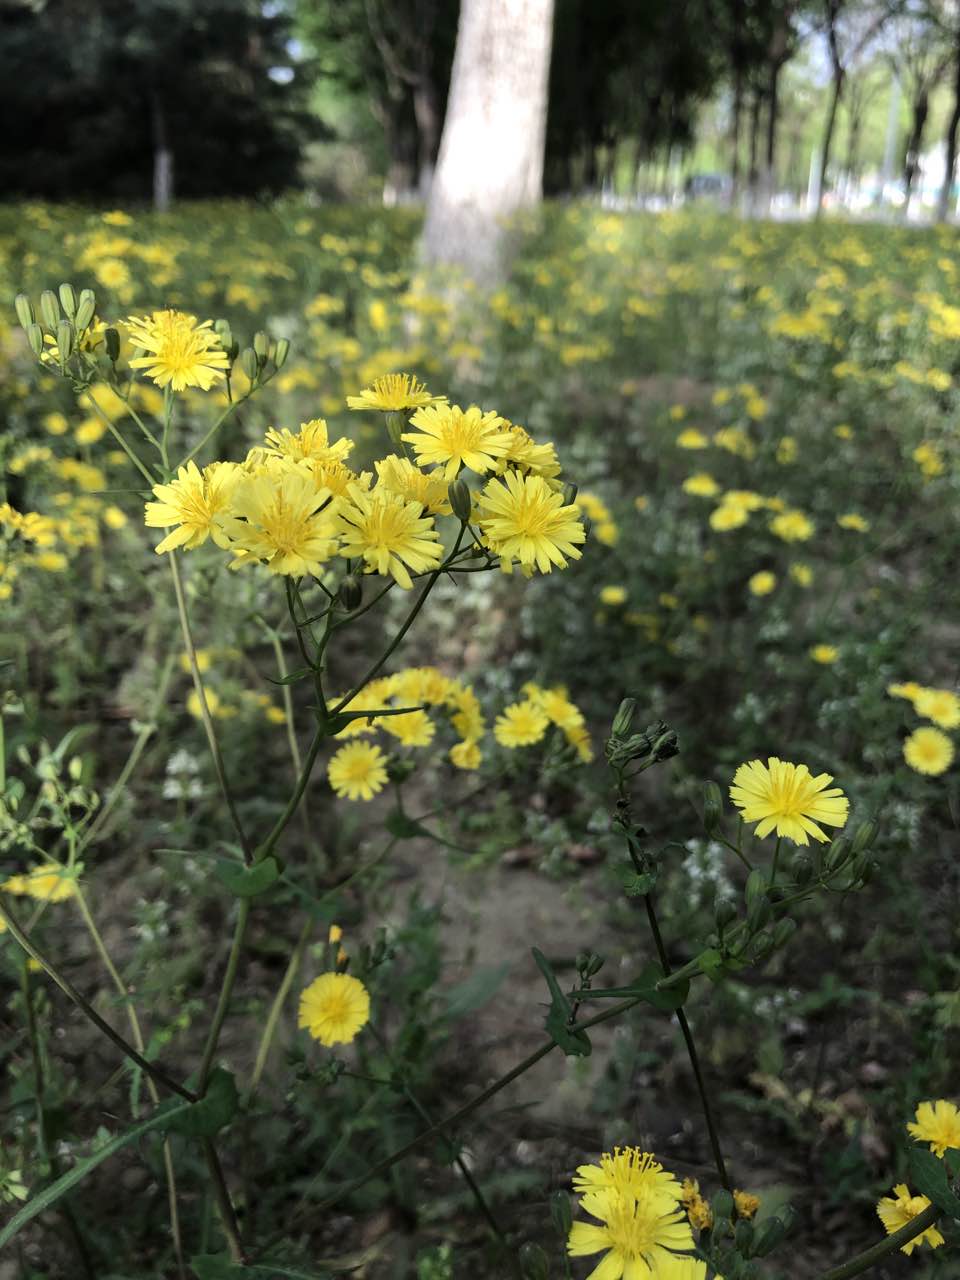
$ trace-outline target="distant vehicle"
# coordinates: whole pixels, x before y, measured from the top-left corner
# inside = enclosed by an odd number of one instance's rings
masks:
[[[731,192],[731,180],[729,174],[719,173],[698,173],[687,176],[684,186],[684,194],[688,200],[709,199],[718,201],[728,199]]]

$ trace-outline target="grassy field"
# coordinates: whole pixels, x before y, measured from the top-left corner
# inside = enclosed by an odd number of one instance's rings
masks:
[[[797,1218],[782,1249],[751,1264],[743,1250],[724,1263],[726,1280],[810,1277],[882,1237],[875,1202],[907,1177],[907,1124],[920,1100],[955,1097],[960,1007],[957,732],[960,307],[957,233],[873,226],[748,224],[709,214],[615,216],[586,206],[550,207],[528,227],[509,283],[492,294],[417,275],[415,212],[286,203],[184,205],[171,215],[29,206],[0,209],[2,296],[88,286],[107,325],[163,307],[224,321],[242,349],[260,332],[291,344],[285,363],[250,381],[237,362],[229,383],[177,393],[175,414],[124,346],[115,385],[102,372],[81,388],[35,360],[11,307],[0,323],[2,692],[5,769],[0,851],[10,913],[105,1018],[119,1028],[138,1009],[145,1055],[188,1073],[199,1059],[242,903],[252,903],[240,976],[217,1056],[239,1081],[241,1107],[217,1141],[245,1238],[311,1273],[438,1280],[511,1274],[491,1228],[547,1250],[550,1275],[586,1276],[598,1258],[564,1260],[557,1202],[575,1167],[620,1144],[645,1148],[710,1198],[720,1186],[683,1041],[669,1010],[648,1001],[591,1033],[593,1053],[554,1052],[455,1128],[378,1173],[377,1163],[541,1046],[549,989],[529,950],[537,946],[565,990],[577,981],[577,954],[598,952],[606,962],[592,986],[629,987],[657,958],[642,905],[652,886],[671,964],[705,956],[686,1002],[734,1185],[760,1196],[759,1224],[792,1203]],[[350,468],[362,475],[393,448],[382,415],[350,411],[345,397],[401,371],[462,406],[480,405],[555,446],[588,538],[562,573],[446,573],[380,674],[408,672],[363,706],[428,707],[429,729],[376,726],[391,778],[369,800],[345,798],[324,742],[301,807],[277,847],[277,877],[254,899],[236,895],[237,829],[271,832],[308,751],[317,698],[278,575],[240,567],[212,539],[178,557],[211,721],[205,728],[159,529],[143,524],[152,434],[174,458],[241,462],[271,431],[325,419],[330,440],[351,439]],[[7,930],[0,940],[7,1101],[0,1117],[0,1192],[13,1210],[152,1108],[147,1083],[32,964]],[[99,1164],[78,1192],[30,1222],[9,1247],[13,1277],[108,1276],[176,1276],[162,1142],[154,1134]],[[756,838],[727,797],[738,766],[774,756],[832,776],[850,802],[849,847]],[[330,925],[372,994],[374,1029],[334,1056],[296,1028],[296,993],[336,961]],[[679,742],[632,786],[630,858],[605,741],[622,697]],[[404,620],[412,597],[394,588],[327,653],[326,692],[351,691]],[[225,1249],[199,1141],[170,1137],[187,1258]],[[878,1266],[878,1277],[955,1275],[955,1253],[928,1250]],[[340,581],[304,573],[291,608],[320,614]],[[237,812],[230,821],[204,731],[215,731]],[[751,904],[748,869],[770,868],[764,914]],[[497,719],[516,706],[533,721],[528,745]],[[52,882],[30,889],[25,872],[56,863]],[[723,816],[711,815],[709,781],[721,789]],[[751,946],[727,945],[741,917]]]

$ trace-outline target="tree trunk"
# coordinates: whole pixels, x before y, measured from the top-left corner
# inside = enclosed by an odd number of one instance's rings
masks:
[[[751,217],[756,216],[759,197],[759,150],[762,92],[759,85],[755,85],[752,94],[750,121],[748,188],[748,212]]]
[[[173,197],[174,187],[174,157],[169,145],[166,117],[159,94],[154,90],[151,95],[151,112],[153,143],[153,204],[157,211],[164,212],[169,209]]]
[[[847,158],[846,162],[847,176],[847,198],[849,206],[849,196],[859,190],[859,147],[862,122],[862,108],[851,111],[847,144]]]
[[[929,99],[926,87],[920,89],[913,103],[913,119],[904,159],[904,194],[903,217],[907,220],[915,179],[920,167],[920,149],[929,107]]]
[[[817,220],[821,216],[830,155],[839,101],[843,90],[843,70],[835,68],[830,105],[822,139],[814,198],[814,216]]]
[[[937,222],[944,223],[948,217],[956,168],[958,132],[960,125],[960,26],[958,26],[955,39],[954,60],[954,102],[945,138],[946,148],[946,156],[944,180],[939,195],[936,216]]]
[[[767,91],[768,103],[767,129],[764,170],[762,182],[761,205],[761,212],[768,215],[776,187],[776,146],[779,109],[779,79],[783,63],[779,60],[771,62]]]
[[[739,155],[740,147],[740,131],[743,91],[742,72],[738,66],[735,76],[733,108],[731,127],[731,170],[730,205],[731,209],[736,209],[739,195],[740,173]]]
[[[553,0],[462,0],[446,117],[426,218],[422,252],[425,263],[457,266],[478,281],[493,283],[506,271],[507,245],[504,220],[520,209],[537,203],[541,197],[546,125],[547,95],[553,19]]]

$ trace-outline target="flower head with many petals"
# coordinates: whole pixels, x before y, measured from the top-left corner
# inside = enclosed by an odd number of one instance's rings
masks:
[[[907,1124],[907,1130],[916,1140],[930,1143],[930,1150],[941,1159],[947,1149],[960,1149],[960,1111],[954,1103],[941,1099],[934,1102],[926,1101],[919,1104],[916,1110],[916,1120]]]
[[[218,520],[230,507],[235,489],[242,473],[234,463],[212,463],[201,472],[192,460],[178,470],[177,479],[152,487],[158,501],[146,503],[145,523],[148,527],[172,529],[156,548],[157,553],[163,553],[178,547],[192,549],[201,545],[210,537],[223,549],[228,544],[219,526]]]
[[[929,1199],[923,1195],[912,1196],[906,1184],[897,1184],[894,1188],[894,1196],[881,1198],[877,1205],[877,1212],[888,1234],[892,1234],[910,1223],[921,1213],[931,1205]],[[944,1238],[933,1224],[929,1228],[903,1245],[900,1251],[908,1255],[916,1248],[924,1243],[935,1249],[944,1243]]]
[[[351,484],[339,512],[339,523],[342,539],[341,554],[348,557],[362,557],[368,572],[390,574],[403,590],[413,587],[409,569],[418,574],[438,568],[441,559],[442,548],[432,519],[424,516],[422,505],[378,486],[374,491],[366,492],[358,484]]]
[[[157,385],[179,391],[192,386],[206,391],[223,378],[229,366],[229,359],[210,320],[198,323],[196,316],[174,310],[161,310],[142,317],[131,317],[127,322],[130,341],[148,354],[130,360],[131,368],[142,368]]]
[[[807,845],[809,834],[822,843],[830,839],[817,823],[843,828],[848,817],[848,801],[839,788],[828,788],[833,778],[826,774],[813,776],[806,765],[796,765],[771,756],[765,765],[757,759],[738,767],[730,790],[730,796],[741,811],[744,822],[757,822],[756,835],[763,838],[776,828],[777,837],[786,837],[798,844]]]
[[[361,740],[349,743],[338,750],[328,763],[328,779],[335,793],[342,798],[354,800],[371,800],[387,783],[386,759],[378,746]]]
[[[347,396],[347,407],[352,410],[378,410],[386,412],[423,408],[430,405],[446,403],[446,397],[432,395],[423,384],[410,374],[387,374],[375,380],[370,387],[364,389],[356,396]]]
[[[499,459],[505,456],[514,445],[513,438],[507,429],[509,424],[493,411],[484,412],[476,405],[464,410],[457,405],[430,405],[413,414],[410,425],[417,429],[402,434],[402,440],[412,445],[420,466],[440,465],[447,480],[453,480],[463,466],[481,475],[491,470]]]
[[[950,766],[954,758],[955,750],[951,739],[939,729],[925,726],[914,730],[905,740],[903,746],[903,754],[907,764],[917,772],[930,776],[937,776],[945,772]]]
[[[263,561],[272,573],[291,575],[320,574],[323,565],[337,550],[334,502],[329,491],[317,487],[309,476],[291,465],[246,477],[234,493],[230,515],[221,522],[237,559],[234,566],[253,561]]]
[[[524,573],[531,574],[535,568],[549,573],[554,566],[566,568],[568,557],[579,560],[581,553],[577,546],[585,541],[585,531],[576,506],[564,504],[563,495],[550,487],[541,476],[525,476],[511,470],[501,479],[492,479],[486,484],[479,497],[477,521],[486,545],[499,557],[505,568],[518,561]]]
[[[298,1026],[307,1030],[312,1037],[327,1047],[353,1041],[361,1029],[369,1021],[370,1009],[369,993],[361,981],[349,974],[329,972],[321,975],[302,991],[299,1004]]]
[[[582,1208],[602,1223],[574,1222],[568,1238],[567,1251],[574,1257],[606,1251],[606,1255],[591,1273],[587,1280],[650,1280],[671,1264],[671,1258],[677,1253],[693,1249],[694,1244],[689,1221],[674,1195],[649,1188],[636,1196],[609,1191],[589,1192],[581,1198]]]

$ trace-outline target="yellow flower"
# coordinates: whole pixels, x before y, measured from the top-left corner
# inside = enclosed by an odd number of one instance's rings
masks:
[[[147,503],[145,507],[145,523],[148,527],[173,528],[156,548],[158,555],[180,546],[190,549],[200,546],[211,536],[220,548],[228,545],[226,538],[219,526],[218,519],[229,507],[241,472],[232,463],[214,463],[200,471],[193,461],[178,469],[177,478],[169,483],[153,486],[153,492],[159,501]]]
[[[447,396],[433,396],[414,376],[407,374],[388,374],[375,380],[370,387],[363,389],[358,396],[347,396],[346,403],[351,410],[400,411],[447,403]]]
[[[469,770],[478,769],[482,761],[482,754],[475,740],[469,739],[456,744],[450,749],[449,756],[451,762],[458,768]]]
[[[815,530],[813,523],[801,512],[793,510],[785,512],[775,517],[770,523],[770,529],[777,536],[786,542],[804,541],[810,538]]]
[[[379,727],[398,739],[403,745],[411,747],[422,747],[430,745],[435,733],[435,725],[424,709],[415,709],[406,714],[385,716],[378,720]]]
[[[709,444],[709,439],[704,433],[695,428],[686,428],[677,435],[676,443],[679,447],[690,450],[697,450],[707,448]]]
[[[420,502],[406,500],[398,494],[379,487],[368,493],[357,484],[351,484],[338,513],[342,544],[339,554],[349,557],[361,556],[365,563],[365,572],[391,575],[401,588],[409,589],[413,586],[407,567],[417,573],[429,572],[437,568],[441,560],[442,548],[432,518],[425,516]]]
[[[175,391],[181,391],[188,387],[197,387],[205,391],[224,378],[224,373],[229,367],[229,360],[209,320],[198,324],[195,316],[173,310],[161,310],[144,317],[131,317],[127,323],[130,339],[134,346],[144,349],[149,354],[130,360],[131,368],[142,368],[159,387],[169,386]]]
[[[907,1225],[930,1205],[930,1201],[924,1196],[912,1196],[906,1184],[897,1184],[894,1188],[894,1196],[881,1198],[877,1205],[877,1212],[888,1234],[892,1234]],[[944,1238],[934,1225],[902,1246],[901,1251],[908,1255],[917,1247],[925,1243],[935,1248],[944,1243]]]
[[[929,776],[937,776],[945,772],[951,764],[955,753],[952,741],[940,729],[921,727],[910,734],[903,744],[903,755],[908,765],[916,771]]]
[[[310,475],[290,467],[245,477],[234,489],[229,517],[220,522],[236,558],[233,567],[253,561],[264,562],[271,573],[291,575],[320,574],[322,566],[337,550],[334,502],[328,490],[316,487]]]
[[[711,475],[704,472],[691,474],[683,483],[682,487],[684,492],[696,496],[710,497],[714,496],[720,491],[720,487]]]
[[[419,502],[432,515],[450,515],[451,511],[448,495],[448,484],[439,472],[427,473],[415,466],[407,459],[392,454],[374,463],[378,478],[378,488],[395,493],[407,501]]]
[[[314,460],[324,463],[342,463],[354,447],[354,443],[343,437],[333,443],[329,442],[327,424],[323,419],[315,419],[301,425],[299,432],[295,435],[287,429],[271,429],[266,432],[263,453],[291,459],[295,461]]]
[[[887,686],[886,691],[889,696],[903,698],[912,701],[914,701],[921,691],[923,687],[916,682],[912,681],[907,682],[893,683]]]
[[[67,568],[68,562],[66,556],[59,552],[47,550],[37,554],[33,562],[37,567],[46,572],[62,572]]]
[[[576,1194],[607,1191],[621,1195],[638,1197],[648,1191],[666,1194],[678,1202],[682,1197],[683,1188],[674,1175],[663,1167],[652,1154],[635,1147],[615,1147],[613,1153],[603,1153],[598,1164],[588,1164],[577,1167],[572,1184]]]
[[[627,590],[621,586],[610,585],[602,588],[599,597],[602,604],[610,606],[615,606],[623,604],[627,598]]]
[[[108,505],[103,512],[103,520],[107,527],[114,530],[118,530],[127,524],[127,516],[120,508],[115,505]]]
[[[811,659],[820,664],[829,665],[835,663],[839,656],[839,649],[835,646],[824,643],[813,646],[809,651],[809,655]]]
[[[353,800],[371,800],[387,783],[386,759],[378,746],[362,741],[349,743],[338,750],[329,762],[327,772],[330,785],[338,796]]]
[[[907,1123],[907,1130],[916,1140],[930,1143],[930,1150],[941,1159],[947,1149],[960,1149],[960,1111],[954,1103],[941,1099],[934,1102],[926,1101],[919,1104],[916,1110],[916,1121]]]
[[[486,484],[479,497],[477,522],[487,544],[506,567],[516,560],[526,574],[532,573],[534,566],[542,572],[550,572],[555,565],[565,569],[568,557],[579,559],[581,554],[576,545],[585,542],[585,532],[576,506],[564,504],[562,494],[552,490],[544,479],[538,476],[522,476],[516,472],[507,472],[502,479],[492,479]]]
[[[44,416],[42,423],[47,432],[55,436],[59,436],[65,434],[68,429],[69,425],[67,418],[61,412],[51,412]]]
[[[75,895],[76,889],[75,878],[66,869],[56,864],[45,864],[33,868],[26,874],[15,875],[6,880],[0,887],[7,892],[17,895],[25,895],[40,901],[60,902]]]
[[[581,1207],[603,1225],[575,1221],[568,1237],[567,1249],[570,1256],[582,1256],[608,1250],[604,1259],[591,1273],[587,1280],[619,1280],[621,1276],[637,1280],[664,1274],[675,1251],[692,1250],[694,1244],[691,1229],[685,1214],[671,1194],[647,1190],[638,1197],[605,1191],[587,1193],[581,1200]]]
[[[777,579],[776,575],[768,571],[761,571],[751,576],[748,585],[751,593],[756,596],[764,596],[770,594],[775,588],[777,584]]]
[[[682,1184],[681,1193],[681,1200],[687,1212],[691,1225],[700,1231],[709,1230],[713,1224],[713,1214],[709,1204],[700,1193],[699,1184],[696,1179],[686,1178]]]
[[[960,698],[950,690],[930,688],[919,688],[913,699],[914,707],[918,715],[930,720],[942,728],[956,728],[960,723]]]
[[[440,404],[418,409],[412,416],[410,425],[418,430],[403,433],[401,439],[413,446],[419,466],[440,465],[447,481],[454,479],[462,466],[483,475],[495,466],[497,459],[505,457],[513,445],[507,422],[493,411],[484,412],[476,405],[464,410],[455,405]]]
[[[837,438],[847,440],[852,439],[854,435],[852,427],[847,424],[840,424],[834,427],[834,433]]]
[[[741,505],[732,504],[723,502],[712,512],[709,521],[711,527],[716,531],[723,532],[732,530],[745,524],[749,518],[749,511]]]
[[[729,794],[747,822],[757,822],[755,834],[762,839],[776,828],[777,837],[787,837],[798,844],[807,845],[809,834],[822,843],[829,839],[817,823],[843,828],[848,817],[848,801],[839,788],[827,789],[833,777],[826,774],[812,776],[806,765],[796,765],[771,756],[765,765],[758,759],[742,765],[737,769]]]
[[[351,1043],[370,1018],[370,996],[364,984],[357,978],[345,973],[328,972],[319,976],[301,992],[298,1015],[298,1026],[307,1030],[311,1036],[325,1046]]]
[[[837,524],[842,528],[862,532],[868,531],[870,527],[870,522],[860,515],[856,513],[846,513],[837,517]]]
[[[667,1259],[662,1259],[658,1264],[656,1274],[656,1280],[706,1280],[706,1262],[689,1255],[673,1254]],[[717,1275],[714,1280],[724,1280],[721,1276]]]
[[[788,571],[790,578],[800,586],[805,588],[810,586],[813,580],[813,572],[809,565],[801,562],[795,562],[790,565]]]
[[[515,424],[509,424],[506,428],[512,442],[508,450],[497,463],[495,469],[498,473],[502,473],[509,465],[526,472],[542,476],[548,480],[557,476],[561,470],[554,443],[537,444],[525,429]]]
[[[502,746],[512,749],[533,744],[542,739],[549,725],[549,719],[543,710],[533,701],[529,700],[507,706],[497,718],[494,727],[494,736]]]
[[[749,1219],[753,1218],[760,1206],[760,1198],[750,1193],[735,1189],[733,1194],[736,1210],[739,1217]]]

